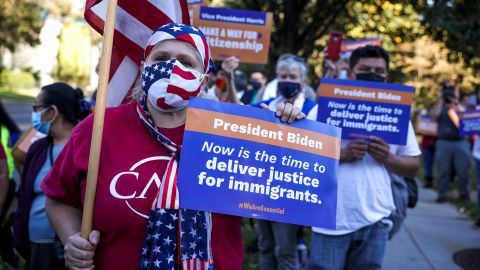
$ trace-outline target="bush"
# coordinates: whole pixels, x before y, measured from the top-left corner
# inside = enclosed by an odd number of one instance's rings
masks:
[[[0,88],[10,91],[22,90],[31,89],[35,88],[35,81],[34,76],[30,73],[23,71],[17,71],[3,70],[0,75]]]

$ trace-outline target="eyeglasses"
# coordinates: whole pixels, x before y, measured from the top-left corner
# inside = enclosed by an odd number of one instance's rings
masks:
[[[46,105],[40,104],[42,105],[33,105],[32,108],[34,112],[36,112],[41,108],[46,108],[50,106]]]

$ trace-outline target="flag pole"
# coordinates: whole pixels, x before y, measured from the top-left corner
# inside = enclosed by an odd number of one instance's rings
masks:
[[[99,167],[100,154],[102,139],[105,113],[107,89],[109,78],[110,62],[112,54],[112,50],[117,0],[108,0],[108,4],[106,20],[104,25],[102,54],[100,62],[99,79],[97,94],[91,143],[88,167],[86,190],[83,213],[80,236],[87,239],[92,227],[95,197]]]

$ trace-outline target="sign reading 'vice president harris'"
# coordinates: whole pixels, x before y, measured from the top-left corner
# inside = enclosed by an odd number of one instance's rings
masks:
[[[342,138],[351,140],[364,138],[367,139],[371,136],[376,136],[390,144],[405,145],[406,143],[410,118],[410,108],[413,101],[414,93],[414,88],[404,85],[373,82],[344,80],[324,78],[321,81],[318,91],[318,110],[317,121],[342,128]]]
[[[239,58],[242,63],[251,63],[266,64],[268,60],[268,54],[270,41],[272,22],[272,13],[268,13],[256,11],[220,8],[201,6],[195,6],[192,11],[192,24],[197,27],[204,33],[212,52],[212,58],[215,60],[222,60],[230,56],[235,56]]]
[[[298,224],[335,229],[337,188],[336,175],[340,149],[340,129],[335,127],[309,120],[301,120],[291,124],[282,124],[273,112],[256,108],[197,98],[190,100],[187,116],[178,179],[180,207],[184,208]]]

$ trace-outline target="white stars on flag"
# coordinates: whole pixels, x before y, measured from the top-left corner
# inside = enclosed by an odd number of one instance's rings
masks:
[[[183,28],[176,26],[172,26],[174,27],[169,28],[175,32],[177,31],[181,31],[182,29]]]
[[[207,238],[207,232],[203,227],[204,222],[206,222],[205,216],[199,215],[194,211],[190,210],[156,209],[151,212],[148,223],[145,243],[141,251],[141,260],[140,269],[145,270],[170,269],[185,269],[176,264],[180,259],[183,266],[187,265],[194,267],[189,269],[199,270],[206,269],[209,263],[208,248]],[[180,244],[176,241],[180,235]]]

